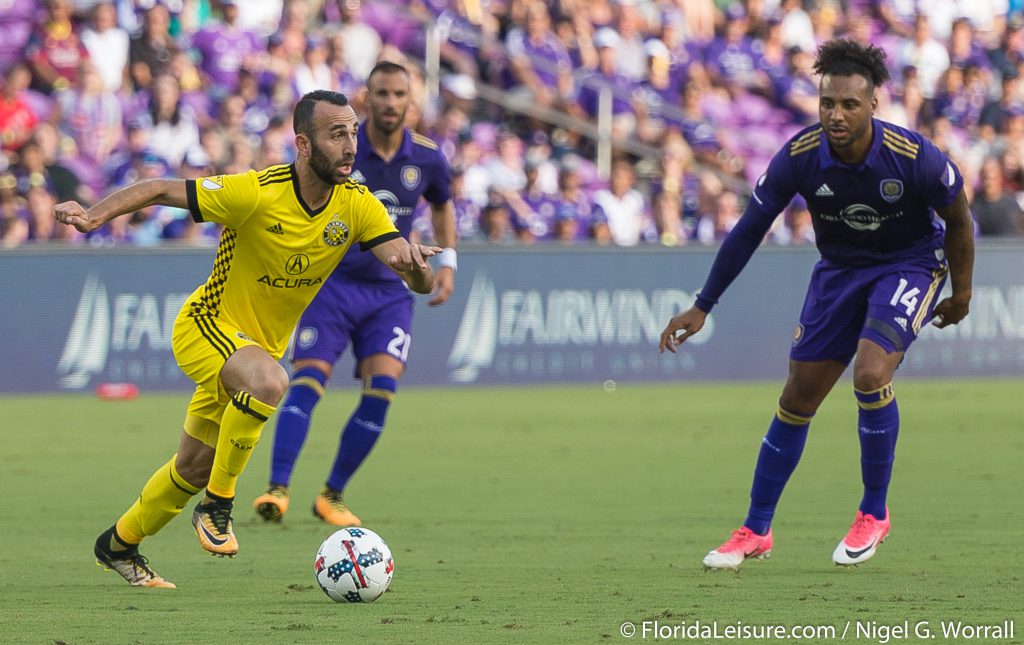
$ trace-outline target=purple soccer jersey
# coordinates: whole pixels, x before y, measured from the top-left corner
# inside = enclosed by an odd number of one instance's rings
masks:
[[[933,144],[920,134],[873,118],[873,140],[865,161],[855,167],[845,164],[833,155],[820,123],[806,128],[792,137],[772,159],[766,172],[758,181],[752,197],[765,212],[776,214],[784,209],[796,193],[804,198],[811,213],[818,247],[824,259],[846,266],[867,266],[914,257],[930,257],[944,246],[944,229],[933,210],[948,206],[962,189],[963,180],[956,166]]]
[[[779,212],[796,193],[804,198],[811,213],[818,245],[823,257],[813,272],[791,354],[794,361],[836,360],[846,363],[853,358],[859,338],[868,338],[889,351],[905,352],[923,325],[928,322],[947,273],[943,249],[944,229],[933,211],[951,204],[964,183],[954,164],[929,141],[917,133],[873,119],[873,140],[866,161],[853,168],[834,157],[820,125],[809,127],[794,136],[773,159],[765,175],[759,181],[753,197],[766,211]]]
[[[765,174],[758,181],[746,213],[725,243],[738,250],[733,256],[719,256],[696,303],[707,312],[744,263],[777,216],[796,194],[804,199],[811,214],[818,248],[822,256],[812,275],[791,355],[795,361],[851,360],[859,338],[869,339],[889,351],[904,352],[930,318],[948,271],[944,251],[944,228],[934,211],[951,205],[962,190],[963,180],[956,166],[922,135],[876,119],[872,121],[872,142],[864,162],[850,166],[834,156],[820,124],[801,130],[774,156]]]
[[[334,364],[351,340],[353,352],[357,360],[379,353],[388,354],[405,363],[409,352],[414,299],[401,278],[377,259],[371,252],[351,249],[323,286],[300,320],[293,349],[293,360],[315,358]],[[385,206],[402,236],[408,238],[412,228],[416,207],[421,197],[432,204],[443,204],[450,199],[450,171],[447,161],[432,141],[407,129],[398,153],[389,161],[383,160],[372,147],[364,129],[360,129],[352,179],[367,186]]]

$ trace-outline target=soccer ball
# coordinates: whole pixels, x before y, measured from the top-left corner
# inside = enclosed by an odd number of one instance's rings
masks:
[[[325,540],[318,549],[314,563],[314,570],[319,587],[335,602],[372,602],[379,598],[388,588],[393,576],[394,564],[390,549],[378,534],[368,529],[356,527],[340,529]]]

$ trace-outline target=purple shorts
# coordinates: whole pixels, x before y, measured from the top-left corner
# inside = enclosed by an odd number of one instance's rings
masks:
[[[871,340],[890,353],[905,352],[916,338],[922,326],[929,322],[948,273],[948,267],[944,261],[917,258],[910,260],[869,267],[842,267],[821,260],[814,268],[789,357],[797,361],[833,360],[848,364],[855,354],[860,337]]]
[[[292,347],[292,360],[307,359],[320,359],[334,364],[345,350],[350,340],[357,365],[355,376],[359,377],[357,364],[366,357],[381,353],[390,355],[406,364],[411,342],[411,328],[414,298],[404,287],[397,288],[392,285],[376,285],[344,281],[333,277],[326,282],[300,319]]]

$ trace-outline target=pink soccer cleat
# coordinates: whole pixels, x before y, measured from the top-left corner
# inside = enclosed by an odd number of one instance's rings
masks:
[[[889,533],[891,528],[889,512],[887,508],[885,520],[879,520],[872,515],[858,511],[855,519],[848,533],[836,548],[833,554],[833,560],[836,565],[847,566],[857,565],[870,559],[874,556],[878,546],[885,540]]]
[[[704,567],[709,570],[731,569],[737,571],[740,565],[747,559],[766,559],[770,557],[772,549],[772,532],[770,528],[766,535],[759,535],[744,526],[732,533],[730,538],[715,550],[710,551],[703,560]]]

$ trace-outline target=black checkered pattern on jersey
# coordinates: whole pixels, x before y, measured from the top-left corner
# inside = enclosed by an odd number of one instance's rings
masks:
[[[219,308],[224,289],[230,270],[233,258],[237,233],[234,229],[226,228],[222,234],[212,272],[206,283],[203,294],[198,300],[192,303],[192,316],[204,315],[215,316],[219,315]]]

